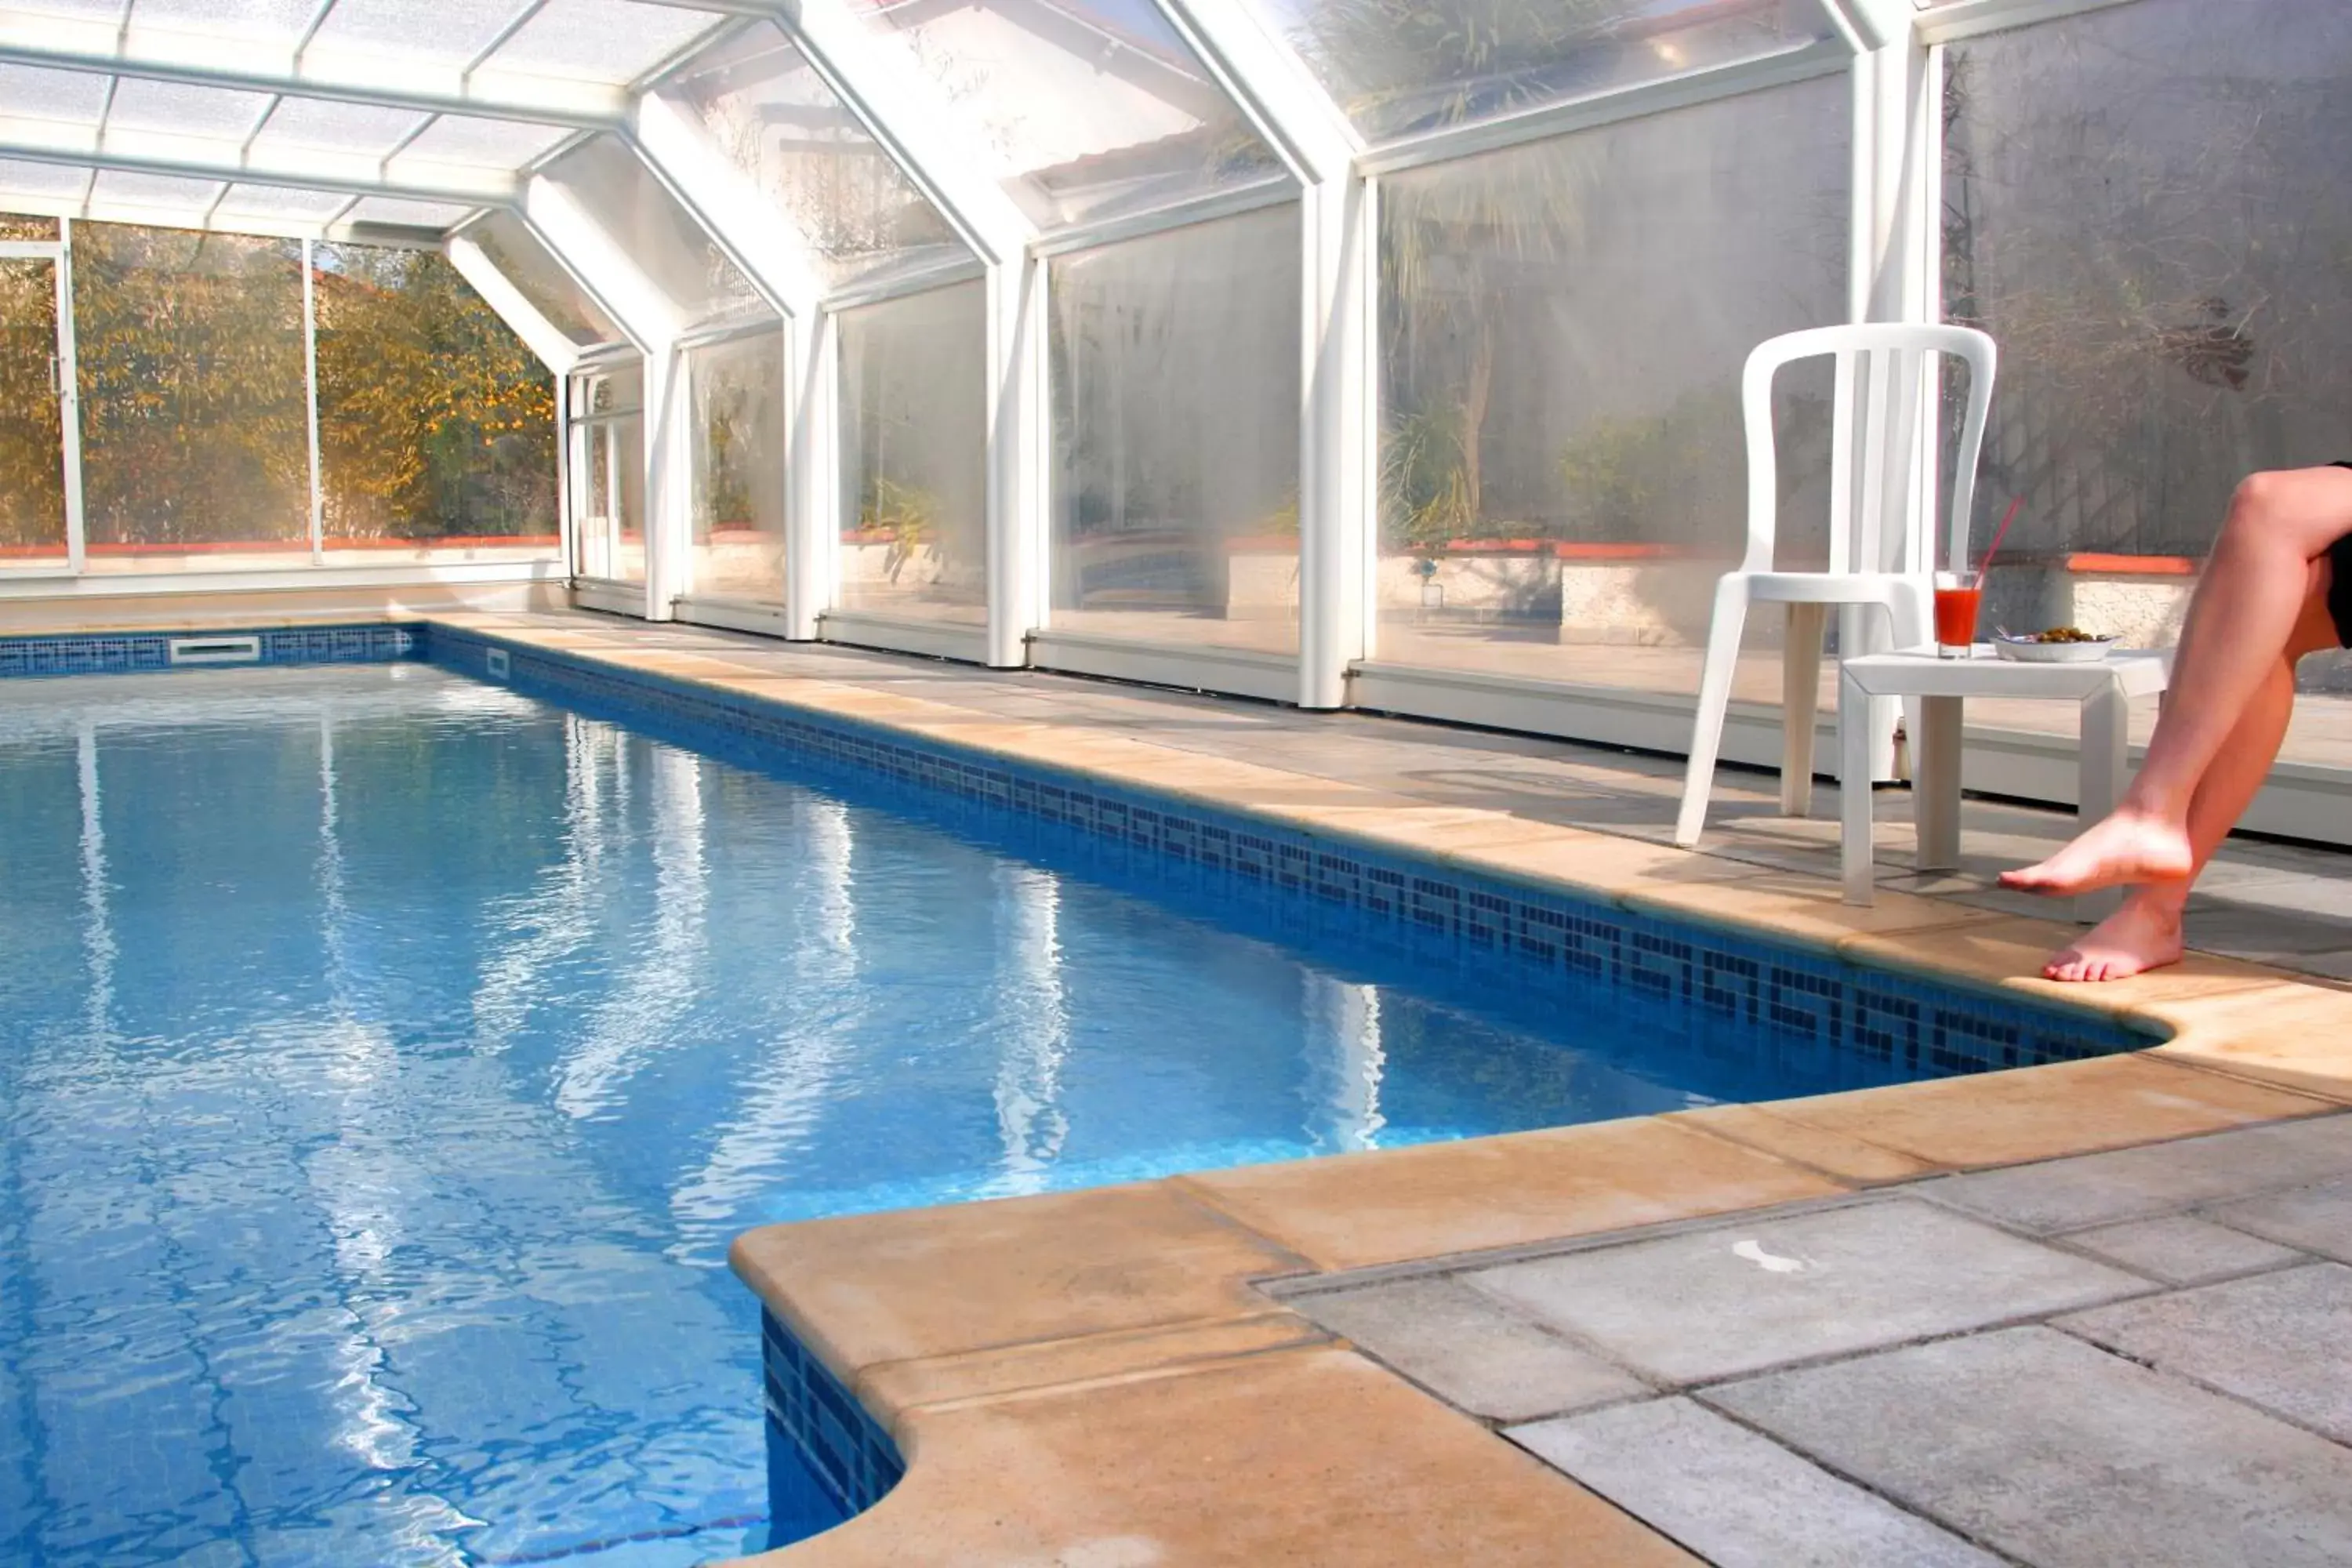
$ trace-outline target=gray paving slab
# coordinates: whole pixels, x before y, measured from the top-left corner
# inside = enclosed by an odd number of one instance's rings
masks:
[[[2239,1396],[2344,1442],[2352,1443],[2352,1270],[2335,1263],[2321,1263],[2105,1307],[2053,1320],[2053,1325],[2148,1365]]]
[[[2016,1237],[1949,1211],[1907,1198],[1890,1199],[1483,1269],[1459,1278],[1512,1303],[1530,1316],[1583,1338],[1634,1368],[1668,1383],[1692,1383],[2083,1307],[2150,1289],[2138,1276]]]
[[[2190,1215],[2172,1215],[2068,1233],[2066,1244],[2169,1284],[2200,1284],[2305,1260],[2306,1254]]]
[[[2343,1262],[2352,1262],[2352,1175],[2282,1191],[2210,1210],[2210,1217],[2225,1225]]]
[[[1506,1436],[1719,1568],[1990,1568],[2000,1559],[1813,1464],[1780,1445],[1685,1398],[1666,1398],[1513,1427]]]
[[[2154,1216],[2352,1173],[2352,1116],[2333,1114],[2308,1121],[2236,1131],[2091,1155],[1939,1179],[1911,1189],[1920,1194],[2024,1230],[2047,1234]]]
[[[1634,1375],[1516,1317],[1496,1300],[1446,1278],[1394,1281],[1350,1290],[1299,1296],[1286,1304],[1457,1406],[1492,1420],[1518,1421],[1651,1393]]]
[[[2031,1326],[1916,1346],[1851,1361],[1774,1373],[1707,1391],[1700,1397],[1963,1534],[2041,1568],[2213,1568],[2219,1564],[2310,1568],[2352,1563],[2352,1452],[2228,1398],[2130,1363],[2052,1329]]]

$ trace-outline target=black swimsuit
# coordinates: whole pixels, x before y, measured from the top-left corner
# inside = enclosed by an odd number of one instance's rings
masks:
[[[2332,566],[2331,580],[2327,595],[2327,608],[2337,633],[2340,645],[2352,648],[2352,532],[2348,532],[2330,546],[2327,554]],[[2352,462],[2339,462],[2331,466],[2352,469]]]

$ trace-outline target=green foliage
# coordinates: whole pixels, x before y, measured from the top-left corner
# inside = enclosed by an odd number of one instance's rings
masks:
[[[1479,521],[1466,485],[1463,423],[1458,412],[1442,407],[1409,414],[1394,420],[1384,433],[1381,450],[1381,495],[1383,547],[1431,558],[1452,540],[1472,536]]]
[[[1391,131],[1424,130],[1509,111],[1557,97],[1561,89],[1551,79],[1566,60],[1614,47],[1613,33],[1648,9],[1647,0],[1318,0],[1304,20],[1306,47],[1326,79],[1338,85],[1351,118]]]
[[[59,405],[51,385],[51,355],[56,352],[54,281],[51,268],[42,261],[0,259],[0,549],[22,552],[37,549],[63,552],[65,533]]]
[[[858,525],[859,531],[889,535],[898,555],[908,554],[925,542],[937,542],[938,501],[928,489],[879,474],[870,480],[860,501]]]

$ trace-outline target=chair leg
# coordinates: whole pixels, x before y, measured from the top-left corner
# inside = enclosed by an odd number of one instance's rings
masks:
[[[1827,606],[1821,604],[1790,603],[1787,607],[1787,638],[1783,660],[1783,738],[1780,795],[1782,814],[1791,816],[1809,816],[1811,805],[1820,678]]]
[[[1845,902],[1864,907],[1873,903],[1874,893],[1874,849],[1870,732],[1867,717],[1873,700],[1852,679],[1842,674],[1840,683],[1839,722],[1842,878]]]
[[[1674,840],[1685,848],[1696,845],[1702,832],[1748,603],[1748,582],[1742,574],[1729,574],[1720,580],[1716,597],[1696,715],[1685,786]]]

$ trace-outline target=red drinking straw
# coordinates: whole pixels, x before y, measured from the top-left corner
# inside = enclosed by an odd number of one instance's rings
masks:
[[[1976,573],[1979,584],[1988,573],[1993,558],[2022,503],[2021,495],[2012,499],[2011,505]]]

